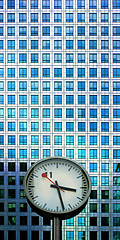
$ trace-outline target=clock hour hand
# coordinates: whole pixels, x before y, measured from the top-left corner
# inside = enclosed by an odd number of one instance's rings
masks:
[[[56,187],[55,187],[57,190],[59,198],[61,203],[62,208],[63,212],[65,208],[64,205],[61,195],[60,189]],[[58,187],[58,182],[56,181],[55,182],[55,183]]]
[[[50,178],[48,178],[46,173],[42,173],[42,177],[45,178],[46,178],[51,182],[55,185],[53,186],[55,186],[59,189],[64,192],[63,188],[62,190],[57,184],[56,186],[56,182],[55,184]]]
[[[66,187],[62,186],[59,186],[61,189],[69,191],[76,192],[77,190],[73,188]],[[50,187],[55,188],[56,188],[56,186],[52,184],[51,183]]]

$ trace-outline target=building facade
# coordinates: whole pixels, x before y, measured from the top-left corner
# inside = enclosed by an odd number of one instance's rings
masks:
[[[28,168],[37,160],[51,156],[62,156],[75,160],[83,165],[90,174],[92,183],[92,192],[86,208],[76,217],[63,222],[63,240],[120,240],[120,234],[120,0],[22,0],[0,0],[0,236],[1,240],[34,240],[51,240],[51,222],[38,216],[33,212],[27,204],[23,189],[23,178]]]

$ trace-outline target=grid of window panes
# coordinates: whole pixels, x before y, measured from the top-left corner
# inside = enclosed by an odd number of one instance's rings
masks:
[[[28,168],[37,160],[51,156],[63,156],[80,162],[87,170],[91,176],[92,190],[89,202],[87,206],[80,215],[64,222],[63,234],[65,240],[88,240],[95,239],[116,240],[120,239],[120,121],[120,4],[120,0],[45,0],[0,0],[0,235],[2,240],[20,240],[24,238],[31,240],[51,239],[51,225],[49,220],[41,218],[31,211],[25,199],[23,188],[23,177]]]

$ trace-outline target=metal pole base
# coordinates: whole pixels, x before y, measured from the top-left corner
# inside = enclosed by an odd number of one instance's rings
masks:
[[[53,223],[52,228],[52,240],[62,240],[62,220],[58,217],[54,217],[53,221],[51,222]]]

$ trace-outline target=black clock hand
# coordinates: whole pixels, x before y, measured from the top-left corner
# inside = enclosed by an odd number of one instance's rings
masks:
[[[59,197],[61,203],[62,209],[64,212],[64,207],[65,209],[63,202],[60,191],[60,189],[56,187]],[[58,182],[56,181],[55,182],[55,183],[58,187]]]
[[[69,191],[76,192],[77,190],[73,188],[66,187],[62,186],[59,186],[61,189]],[[56,186],[52,184],[51,183],[50,187],[55,188],[56,188]]]

